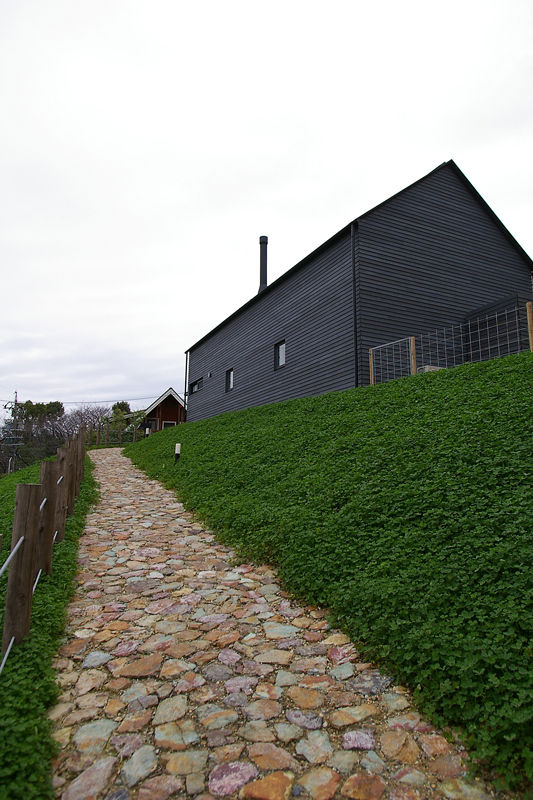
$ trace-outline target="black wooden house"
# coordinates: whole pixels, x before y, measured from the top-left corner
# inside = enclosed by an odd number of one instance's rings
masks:
[[[354,220],[273,283],[266,285],[266,237],[261,237],[262,262],[260,292],[191,347],[186,354],[187,420],[195,420],[236,409],[364,385],[369,383],[368,348],[433,329],[458,324],[484,307],[504,303],[510,295],[530,299],[532,261],[453,161],[448,161],[405,189]]]

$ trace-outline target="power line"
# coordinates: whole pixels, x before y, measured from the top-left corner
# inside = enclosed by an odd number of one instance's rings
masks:
[[[143,400],[155,399],[158,395],[149,395],[151,396],[132,398],[123,398],[107,400],[94,400],[90,401],[86,400],[74,401],[56,401],[61,403],[64,405],[68,405],[73,404],[78,405],[101,404],[111,403],[124,401],[127,402],[133,402]],[[0,403],[12,402],[13,401],[1,400],[0,399]]]
[[[156,397],[156,395],[151,395],[146,397],[128,398],[121,398],[120,400],[114,399],[109,400],[77,401],[61,401],[63,405],[76,404],[101,404],[118,402],[122,401],[127,402],[133,402],[135,401],[152,399]]]

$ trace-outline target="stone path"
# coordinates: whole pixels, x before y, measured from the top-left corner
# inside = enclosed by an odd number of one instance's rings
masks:
[[[422,800],[426,798],[484,800],[495,793],[478,783],[464,782],[461,752],[426,723],[413,707],[409,693],[361,659],[346,636],[329,628],[324,609],[298,606],[276,583],[276,575],[269,567],[235,563],[235,554],[184,512],[174,495],[133,467],[117,449],[92,451],[102,495],[80,541],[78,591],[68,610],[68,637],[55,664],[62,693],[50,715],[62,749],[54,764],[54,787],[61,800],[166,800],[170,798],[205,800],[223,797],[260,800],[353,798],[357,800]]]

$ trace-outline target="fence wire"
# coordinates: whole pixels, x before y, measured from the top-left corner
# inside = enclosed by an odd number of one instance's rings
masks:
[[[529,349],[529,340],[527,311],[526,307],[517,307],[456,325],[438,329],[371,348],[371,375],[373,383],[381,383],[418,372],[430,371],[457,366],[464,363],[482,361],[521,352]]]

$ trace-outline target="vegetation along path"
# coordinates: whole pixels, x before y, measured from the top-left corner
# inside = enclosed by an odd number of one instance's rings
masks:
[[[102,499],[90,516],[80,541],[78,589],[68,611],[68,637],[55,664],[62,693],[51,713],[61,750],[54,763],[54,787],[61,800],[100,798],[107,800],[232,797],[278,800],[289,797],[411,800],[446,797],[479,800],[494,796],[492,788],[464,779],[461,750],[453,746],[418,714],[407,691],[368,663],[362,663],[348,637],[329,627],[324,609],[298,606],[277,584],[275,574],[269,567],[235,563],[235,553],[192,519],[172,493],[140,472],[116,449],[92,451]]]

